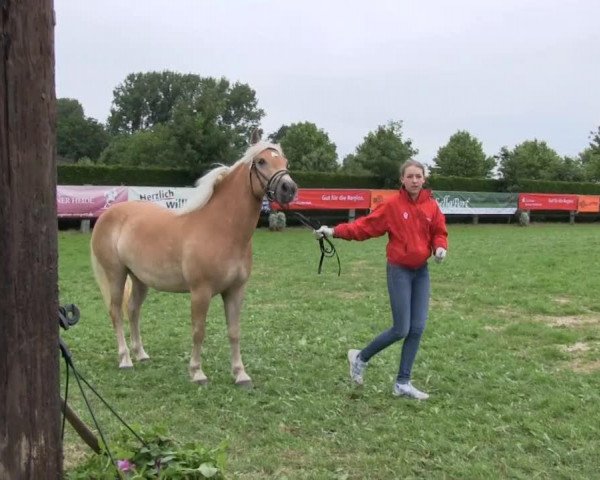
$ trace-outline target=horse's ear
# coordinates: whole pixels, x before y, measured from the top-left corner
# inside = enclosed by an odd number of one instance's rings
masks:
[[[262,136],[263,130],[259,128],[255,128],[252,132],[250,138],[250,144],[253,145],[257,143],[261,140]]]

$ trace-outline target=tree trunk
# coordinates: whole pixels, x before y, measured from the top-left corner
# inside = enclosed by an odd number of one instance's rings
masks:
[[[59,382],[56,186],[54,58],[54,13],[52,0],[0,0],[0,479],[59,479],[62,472],[62,451],[60,439],[60,405]]]

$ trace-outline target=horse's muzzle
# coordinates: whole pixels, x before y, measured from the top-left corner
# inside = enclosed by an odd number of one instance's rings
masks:
[[[278,183],[274,193],[275,195],[275,200],[279,203],[283,205],[289,204],[296,196],[298,189],[296,184],[289,175],[285,175]]]

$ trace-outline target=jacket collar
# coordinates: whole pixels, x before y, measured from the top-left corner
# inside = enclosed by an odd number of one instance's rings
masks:
[[[399,192],[400,196],[407,200],[407,201],[415,203],[420,203],[425,201],[431,197],[433,192],[429,189],[421,189],[418,196],[416,200],[413,201],[411,197],[407,191],[404,187],[401,187]]]

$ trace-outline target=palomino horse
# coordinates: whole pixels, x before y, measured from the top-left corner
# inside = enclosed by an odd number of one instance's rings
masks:
[[[251,380],[245,371],[240,352],[240,314],[245,288],[252,266],[252,236],[258,222],[263,195],[282,204],[290,203],[298,190],[287,169],[287,161],[279,145],[261,142],[251,146],[233,166],[218,166],[199,179],[194,196],[190,198],[184,208],[176,213],[151,203],[138,201],[115,204],[100,216],[93,230],[91,241],[91,256],[94,273],[110,313],[118,343],[119,367],[132,367],[130,353],[125,340],[122,317],[127,276],[131,281],[131,291],[126,306],[130,323],[131,346],[137,360],[149,359],[143,348],[139,324],[141,305],[150,287],[160,291],[191,293],[191,310],[193,345],[189,367],[191,380],[200,384],[208,382],[201,365],[201,349],[205,334],[205,321],[211,298],[219,293],[223,299],[231,352],[232,371],[236,385],[251,386]]]

